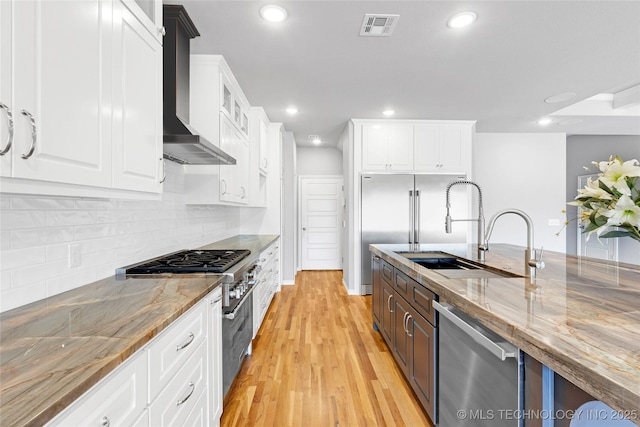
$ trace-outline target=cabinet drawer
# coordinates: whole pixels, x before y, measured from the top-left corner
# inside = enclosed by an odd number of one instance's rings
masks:
[[[178,370],[194,352],[201,342],[205,341],[206,333],[207,306],[203,303],[199,303],[161,334],[149,348],[149,360],[150,372],[155,373],[150,378],[150,398],[152,402],[158,392],[168,383]]]
[[[141,352],[131,358],[105,378],[48,424],[48,426],[104,425],[108,422],[112,425],[132,425],[137,419],[143,415],[147,403],[148,383],[148,369],[146,352]]]
[[[184,365],[171,380],[150,406],[150,426],[174,426],[183,425],[192,412],[197,409],[198,404],[205,404],[200,398],[206,391],[206,346],[203,342],[199,344],[191,358],[186,361]]]
[[[382,280],[386,282],[388,285],[393,286],[394,282],[394,267],[385,261],[382,261],[381,270],[382,274],[381,275]]]
[[[409,295],[411,290],[413,280],[404,274],[396,270],[395,275],[394,288],[401,293],[405,297]]]
[[[436,300],[436,296],[435,293],[426,288],[417,282],[412,280],[412,285],[410,290],[409,301],[416,310],[419,313],[428,321],[433,325],[436,326],[435,315],[435,311],[432,306],[432,301]]]

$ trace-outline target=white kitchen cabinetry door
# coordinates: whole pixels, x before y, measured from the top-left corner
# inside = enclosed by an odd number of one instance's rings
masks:
[[[209,301],[208,336],[207,338],[209,351],[208,359],[209,407],[209,418],[211,426],[218,426],[223,410],[223,383],[222,379],[223,375],[222,366],[222,288],[219,287],[208,296]]]
[[[362,130],[362,168],[366,171],[409,171],[413,169],[413,126],[409,125],[365,124]]]
[[[236,138],[235,136],[236,146],[234,152],[237,163],[235,167],[234,182],[234,194],[235,198],[238,203],[247,204],[249,203],[249,144],[246,138],[244,137],[236,130]]]
[[[206,340],[207,326],[207,306],[203,303],[195,306],[186,314],[182,316],[160,335],[149,347],[149,370],[153,373],[150,377],[150,394],[152,403],[156,396],[169,382],[176,373],[186,362],[202,342]]]
[[[87,0],[83,1],[12,1],[14,17],[13,28],[13,107],[15,130],[12,150],[12,177],[106,187],[111,185],[110,150],[111,113],[109,107],[111,100],[111,61],[110,50],[112,1]]]
[[[133,425],[137,421],[144,420],[148,393],[148,369],[146,352],[142,351],[133,356],[100,382],[51,421],[47,426],[100,426],[104,425],[119,426]]]
[[[236,159],[236,165],[220,165],[220,200],[228,202],[247,204],[249,200],[249,153],[248,142],[228,118],[221,116],[221,123],[220,142],[221,149],[229,154]]]
[[[164,170],[162,151],[162,46],[147,30],[122,2],[114,2],[113,71],[113,155],[114,187],[120,189],[154,192],[161,192]]]
[[[207,351],[205,343],[200,343],[192,356],[181,364],[181,368],[157,397],[150,405],[150,425],[155,427],[184,426],[193,411],[206,411],[206,407],[201,406],[206,405],[206,357]],[[201,398],[204,392],[205,398]]]
[[[130,10],[149,33],[153,37],[161,44],[165,33],[163,25],[162,6],[161,0],[121,0],[124,5]]]
[[[268,130],[268,124],[263,118],[259,118],[258,124],[259,128],[259,157],[260,161],[259,166],[260,173],[264,175],[268,174],[269,168],[269,163]]]
[[[415,152],[414,163],[416,171],[451,173],[469,173],[471,164],[471,151],[472,125],[466,124],[416,124],[415,129],[415,135],[414,148]]]
[[[278,291],[279,277],[279,240],[260,253],[258,264],[260,268],[257,278],[253,296],[253,338],[255,338],[260,328],[274,295]]]
[[[13,135],[13,116],[15,113],[13,98],[12,61],[13,54],[12,39],[13,23],[12,18],[13,2],[7,1],[0,1],[0,176],[11,176],[12,170],[12,154]]]
[[[236,143],[235,144],[236,133],[232,123],[228,117],[221,115],[220,124],[220,148],[227,153],[236,159],[236,165],[220,165],[219,179],[220,191],[220,201],[232,202],[236,201],[233,190],[234,182],[234,172],[238,162],[235,151]]]

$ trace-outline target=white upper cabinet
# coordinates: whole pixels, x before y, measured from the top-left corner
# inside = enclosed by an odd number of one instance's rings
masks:
[[[9,126],[6,112],[11,111],[13,119],[13,139],[11,148],[2,156],[0,175],[11,179],[3,180],[3,191],[68,195],[88,194],[99,196],[92,188],[161,192],[159,180],[162,170],[159,159],[162,141],[160,116],[162,97],[161,45],[147,33],[123,7],[121,1],[85,0],[56,2],[38,1],[0,2],[2,26],[1,88],[2,118],[0,122],[0,136],[6,136]]]
[[[473,130],[473,124],[465,123],[453,123],[449,124],[438,123],[434,124],[417,124],[414,128],[415,137],[414,142],[414,166],[416,171],[443,173],[469,173],[471,164],[471,146]]]
[[[249,200],[249,154],[248,141],[243,137],[238,129],[234,127],[230,120],[226,117],[221,119],[221,143],[220,148],[236,159],[236,165],[220,165],[220,200],[224,201],[244,204],[248,204]]]
[[[193,54],[190,59],[190,123],[208,140],[236,159],[236,165],[185,165],[187,185],[187,203],[196,204],[231,204],[250,205],[251,175],[259,169],[251,160],[249,133],[250,125],[250,106],[223,57],[219,55],[205,55]]]
[[[471,173],[472,141],[474,130],[474,122],[468,121],[389,121],[379,122],[354,120],[355,125],[361,125],[362,151],[362,171],[389,171],[412,172],[449,173]]]
[[[161,44],[165,33],[163,25],[162,6],[161,2],[156,0],[120,0],[136,17],[140,23],[149,33],[153,37]]]
[[[6,155],[11,157],[11,170],[2,170],[3,176],[105,187],[111,184],[110,154],[110,117],[108,109],[111,99],[110,60],[109,49],[110,45],[111,1],[77,1],[51,2],[19,1],[12,2],[14,18],[13,25],[13,54],[5,58],[4,52],[2,62],[12,64],[12,84],[14,92],[11,108],[14,121],[13,145]]]
[[[161,183],[164,172],[162,149],[162,67],[162,47],[133,14],[120,4],[116,2],[113,7],[121,11],[114,16],[121,16],[121,20],[114,20],[113,95],[113,182],[115,188],[141,191],[160,192],[162,187]]]
[[[12,18],[13,2],[5,1],[0,1],[0,176],[10,176],[12,167],[12,157],[15,150],[12,146],[14,142],[14,119],[15,111],[12,92],[13,84],[12,61],[13,53],[12,34],[13,22]]]
[[[409,171],[413,169],[413,127],[405,125],[385,124],[364,124],[362,130],[362,169],[366,171]]]

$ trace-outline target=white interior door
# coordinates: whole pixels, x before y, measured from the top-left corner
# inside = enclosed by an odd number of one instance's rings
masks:
[[[587,239],[587,235],[582,232],[584,226],[576,221],[578,223],[577,238],[578,240],[577,245],[578,255],[588,257],[613,261],[617,261],[617,244],[618,240],[616,238],[602,239],[598,239],[594,233],[588,241]],[[593,180],[598,176],[594,174],[592,175],[584,175],[578,177],[578,188],[584,188],[590,176]],[[582,208],[578,207],[578,217],[580,217],[581,209]]]
[[[335,177],[300,177],[300,211],[301,261],[301,270],[329,270],[342,269],[341,231],[344,200],[343,191],[343,179]]]

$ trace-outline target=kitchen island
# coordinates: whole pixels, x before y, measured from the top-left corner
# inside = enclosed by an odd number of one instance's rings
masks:
[[[43,425],[124,362],[203,298],[221,284],[222,275],[186,274],[117,280],[111,277],[0,314],[0,426]],[[227,248],[252,250],[246,262],[256,258],[260,252],[279,237],[274,235],[241,235],[204,246],[203,249]]]
[[[536,279],[510,277],[448,278],[436,271],[418,265],[398,253],[440,251],[479,263],[475,245],[434,244],[415,245],[370,245],[371,252],[438,295],[440,301],[455,306],[591,395],[618,410],[640,413],[640,283],[640,267],[549,252],[544,254],[546,269],[538,270]],[[511,245],[494,244],[486,255],[484,266],[518,275],[524,275],[524,248]]]

